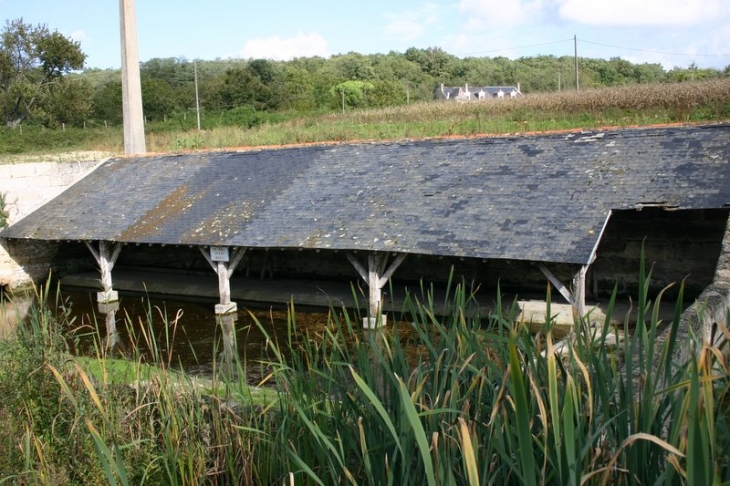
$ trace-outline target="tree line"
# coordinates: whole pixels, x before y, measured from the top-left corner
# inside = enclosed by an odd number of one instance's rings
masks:
[[[402,53],[372,54],[349,53],[323,57],[296,58],[288,61],[225,59],[191,61],[185,58],[157,58],[141,63],[143,106],[147,121],[185,119],[195,107],[195,79],[197,74],[199,100],[202,112],[217,115],[216,123],[253,126],[278,114],[330,112],[334,110],[391,106],[434,99],[434,90],[440,85],[510,86],[519,84],[524,94],[575,89],[574,58],[570,56],[539,55],[511,60],[505,57],[457,57],[437,47],[423,48],[412,47]],[[123,115],[120,70],[83,69],[85,58],[79,44],[42,25],[27,25],[21,19],[6,22],[0,43],[0,106],[5,124],[34,123],[49,126],[90,122],[119,124]],[[609,59],[578,58],[580,89],[631,84],[678,82],[730,76],[730,64],[724,70],[701,69],[694,65],[666,70],[659,64],[638,64],[617,57]]]

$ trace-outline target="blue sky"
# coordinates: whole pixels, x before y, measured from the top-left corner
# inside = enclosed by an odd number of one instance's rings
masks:
[[[184,57],[188,59],[245,58],[290,59],[294,57],[327,56],[353,51],[365,54],[394,51],[403,52],[409,47],[439,47],[456,56],[505,56],[511,58],[541,54],[573,55],[573,36],[577,35],[579,56],[601,58],[620,57],[635,62],[661,63],[667,70],[675,66],[686,67],[693,62],[702,67],[723,68],[730,64],[730,0],[456,0],[449,2],[398,0],[340,0],[274,1],[213,0],[201,1],[170,0],[137,0],[136,7],[140,59],[144,61],[157,57]],[[87,67],[114,68],[120,67],[119,0],[0,0],[0,12],[3,22],[23,17],[25,23],[43,23],[78,41],[87,56]]]

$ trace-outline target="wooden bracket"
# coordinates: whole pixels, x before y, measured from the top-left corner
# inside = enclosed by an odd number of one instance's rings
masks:
[[[377,318],[382,310],[382,289],[406,258],[407,254],[400,252],[388,266],[389,253],[373,252],[369,253],[368,258],[368,267],[367,271],[357,258],[351,252],[347,252],[346,256],[355,269],[364,281],[368,284],[369,290],[369,304],[368,309],[370,319]]]

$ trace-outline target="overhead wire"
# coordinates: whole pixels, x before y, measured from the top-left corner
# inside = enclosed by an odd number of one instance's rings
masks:
[[[730,57],[730,54],[699,54],[695,53],[693,54],[685,53],[669,52],[646,49],[612,45],[592,41],[584,40],[578,38],[578,42],[581,43],[591,44],[606,47],[642,52],[676,56],[701,57]]]
[[[541,43],[517,46],[494,49],[464,53],[460,54],[463,56],[469,56],[499,52],[517,50],[551,45],[568,42],[574,42],[575,39],[579,43],[589,44],[618,49],[657,54],[674,56],[697,57],[702,57],[725,58],[730,57],[730,54],[707,54],[693,53],[695,54],[662,51],[640,48],[614,45],[587,40],[579,38],[569,38],[560,40],[552,41]]]
[[[527,45],[511,47],[496,49],[466,53],[461,55],[467,56],[479,54],[483,54],[495,52],[523,49],[527,48],[538,47],[555,44],[566,42],[572,42],[573,40],[571,37],[570,39],[566,39],[536,44]]]

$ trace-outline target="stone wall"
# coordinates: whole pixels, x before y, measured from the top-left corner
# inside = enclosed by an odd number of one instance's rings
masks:
[[[0,194],[5,202],[5,209],[8,213],[8,223],[12,224],[53,198],[92,170],[100,163],[99,159],[91,160],[47,162],[35,162],[13,163],[0,165]],[[58,245],[53,243],[34,242],[30,244],[23,242],[23,250],[12,249],[6,244],[0,247],[0,286],[21,287],[45,278],[50,268],[50,262],[57,259]],[[8,253],[9,248],[13,253],[13,259]]]
[[[617,211],[612,214],[597,251],[597,258],[589,273],[589,287],[596,286],[600,295],[609,295],[615,285],[620,294],[635,295],[638,287],[640,258],[643,252],[647,269],[652,271],[651,288],[653,294],[670,284],[675,284],[667,294],[667,298],[676,295],[680,282],[685,281],[685,294],[691,298],[695,297],[713,282],[716,267],[722,251],[722,242],[728,216],[728,209],[683,210],[669,211],[659,208],[645,208],[640,211]]]

